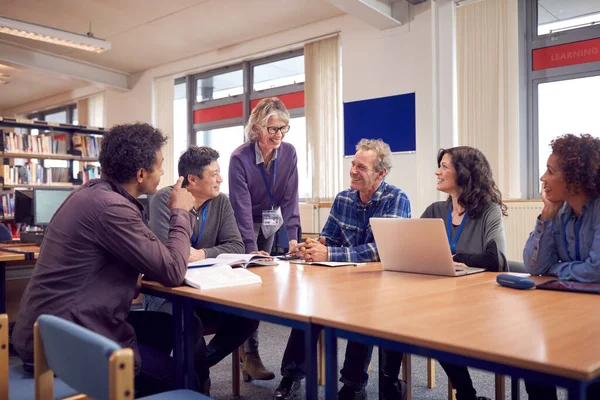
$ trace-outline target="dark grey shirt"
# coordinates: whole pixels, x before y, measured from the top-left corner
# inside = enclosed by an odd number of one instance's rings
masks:
[[[491,271],[502,271],[506,270],[507,261],[505,256],[506,248],[506,243],[503,225],[501,208],[498,204],[490,203],[486,208],[481,216],[476,219],[468,217],[461,234],[456,244],[456,250],[455,261],[464,263],[470,267],[484,268]],[[433,203],[422,214],[421,218],[442,218],[447,229],[447,218],[451,203],[447,200]],[[456,236],[458,227],[452,226],[452,241]]]
[[[245,248],[235,218],[232,207],[227,196],[221,193],[216,197],[205,202],[197,214],[192,212],[194,219],[194,238],[198,235],[201,228],[203,209],[207,206],[207,213],[203,232],[194,248],[205,250],[207,258],[213,258],[223,253],[244,253]],[[173,186],[160,189],[152,200],[150,207],[150,228],[161,241],[167,241],[170,225],[169,223],[171,212],[167,205]],[[187,243],[191,245],[190,238]]]
[[[40,314],[51,314],[76,323],[134,350],[136,371],[141,367],[134,329],[126,321],[135,292],[138,277],[141,272],[166,286],[177,286],[183,283],[190,251],[189,240],[192,229],[192,220],[188,211],[180,209],[172,210],[169,222],[168,237],[163,243],[151,232],[142,219],[142,205],[119,184],[104,177],[89,182],[73,192],[58,209],[50,222],[30,281],[23,296],[13,336],[14,347],[25,362],[33,362],[33,325]]]

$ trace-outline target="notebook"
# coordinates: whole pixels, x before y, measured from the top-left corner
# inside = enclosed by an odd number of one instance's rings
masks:
[[[327,262],[329,261],[316,262],[314,261],[310,262],[299,260],[294,260],[289,263],[308,265],[322,266],[331,267],[354,266],[364,265],[364,263],[346,262]]]
[[[226,264],[231,266],[243,268],[261,266],[271,266],[278,265],[278,263],[274,261],[272,257],[255,254],[237,254],[223,253],[214,258],[208,258],[190,263],[188,264],[188,268],[206,267],[221,264]]]
[[[233,268],[229,265],[222,264],[203,268],[198,268],[188,269],[184,282],[188,285],[203,290],[245,285],[262,283],[260,276],[242,268]]]
[[[448,242],[444,221],[440,219],[413,219],[391,218],[370,218],[370,224],[372,229],[382,265],[384,270],[448,276],[461,276],[486,271],[481,268],[455,267]]]

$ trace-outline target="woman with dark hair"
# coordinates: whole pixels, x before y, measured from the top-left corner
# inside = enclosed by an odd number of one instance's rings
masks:
[[[424,212],[420,218],[440,218],[444,220],[453,257],[457,266],[484,268],[489,271],[501,271],[506,270],[507,263],[505,255],[505,239],[502,218],[506,214],[506,206],[502,203],[500,191],[493,179],[491,167],[483,153],[473,147],[462,146],[453,148],[440,150],[437,158],[438,168],[435,173],[437,177],[437,190],[448,194],[448,200],[433,203]],[[477,396],[467,367],[440,362],[457,392],[457,400],[486,400],[486,397]],[[383,380],[395,379],[399,373],[402,355],[396,352],[384,351],[382,364]],[[382,396],[387,400],[393,397]]]
[[[551,142],[552,153],[548,159],[546,172],[541,176],[543,208],[532,233],[526,243],[523,255],[525,265],[532,275],[553,275],[560,279],[591,283],[600,281],[600,139],[587,134],[578,135],[568,134],[557,138]],[[556,388],[526,381],[526,387],[531,400],[550,400],[557,399]],[[587,399],[600,399],[600,384],[596,383],[589,386],[587,392]]]

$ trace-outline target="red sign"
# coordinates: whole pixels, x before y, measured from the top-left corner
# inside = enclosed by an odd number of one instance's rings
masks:
[[[541,70],[585,63],[600,61],[600,38],[554,46],[533,50],[533,70]]]
[[[304,91],[296,92],[275,96],[281,100],[288,109],[304,107]],[[261,99],[256,99],[251,101],[251,111],[258,104]]]
[[[226,105],[203,109],[195,110],[193,114],[194,124],[209,122],[233,118],[239,117],[243,117],[243,106],[241,102]]]

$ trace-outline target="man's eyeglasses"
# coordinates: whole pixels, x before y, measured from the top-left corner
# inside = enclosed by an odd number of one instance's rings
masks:
[[[289,131],[290,127],[289,125],[283,125],[285,126],[277,127],[266,127],[268,133],[272,135],[275,135],[279,130],[282,134],[286,134]]]

